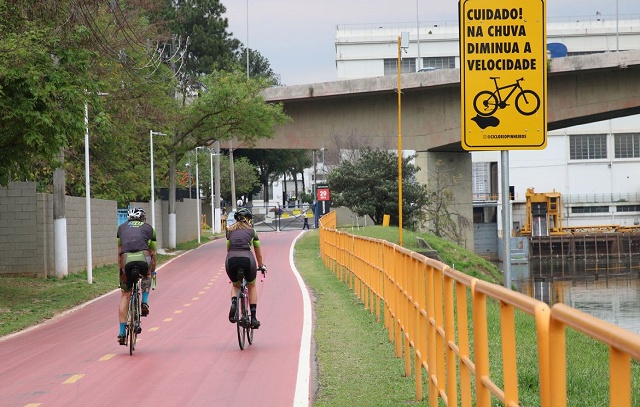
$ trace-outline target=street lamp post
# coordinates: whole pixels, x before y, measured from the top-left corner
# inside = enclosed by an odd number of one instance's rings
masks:
[[[90,184],[89,153],[89,132],[88,109],[88,103],[86,100],[84,108],[85,110],[85,183],[86,197],[85,201],[86,213],[86,234],[87,278],[89,284],[92,284],[92,242],[91,233],[92,227],[91,223]]]
[[[220,232],[218,224],[220,223],[219,216],[220,218],[219,209],[219,199],[216,199],[216,192],[214,188],[214,168],[213,157],[216,156],[216,162],[219,167],[219,160],[220,152],[219,154],[219,147],[217,152],[209,150],[210,154],[210,178],[211,200],[211,221],[212,235]],[[216,179],[218,179],[218,175],[219,169],[216,172]]]
[[[89,129],[88,106],[88,101],[85,99],[84,111],[85,109],[85,186],[86,194],[85,198],[86,220],[86,246],[87,280],[89,284],[92,284],[92,271],[93,267],[92,262],[92,239],[91,235],[92,233],[91,216],[90,177],[89,154]],[[108,93],[97,92],[96,95],[103,96],[108,95]]]
[[[189,186],[188,185],[189,195],[189,199],[192,199],[192,195],[191,190],[192,186],[191,179],[191,172],[190,161],[185,164],[185,165],[187,169],[187,173]]]
[[[235,171],[234,164],[233,149],[232,142],[230,139],[229,144],[229,159],[230,177],[231,195],[232,205],[232,209],[236,211],[237,205],[235,185]]]
[[[616,52],[619,52],[619,17],[618,0],[616,0]]]
[[[216,199],[215,206],[215,219],[219,219],[218,220],[215,225],[215,232],[218,233],[222,232],[220,200],[221,202],[220,179],[220,144],[218,140],[214,144],[214,149],[216,157],[215,182],[215,195]]]
[[[216,214],[215,195],[213,192],[213,151],[209,150],[209,161],[210,159],[209,165],[211,165],[211,177],[209,180],[209,188],[211,191],[211,234],[214,234],[216,231],[214,227],[216,220]]]
[[[416,0],[416,7],[417,27],[417,52],[418,60],[417,69],[419,72],[422,67],[422,62],[420,54],[420,33],[419,12],[419,0]]]
[[[196,207],[197,219],[197,231],[198,243],[201,243],[201,219],[200,213],[201,209],[200,204],[200,194],[199,183],[198,160],[198,149],[205,147],[196,147],[195,152],[196,150],[196,201],[197,209]]]
[[[151,208],[151,214],[152,226],[155,230],[156,225],[155,224],[155,198],[154,175],[154,160],[153,139],[153,135],[168,135],[161,132],[156,132],[150,129],[150,167],[151,189],[151,200],[150,204]]]
[[[402,141],[401,108],[401,70],[402,54],[401,56],[402,49],[407,49],[409,45],[409,32],[402,32],[398,39],[398,59],[397,63],[398,81],[398,158],[398,198],[399,230],[399,244],[401,247],[403,242],[402,237],[403,220],[402,215],[402,164],[403,158]]]
[[[247,51],[246,60],[247,80],[249,80],[250,71],[249,66],[249,15],[249,0],[246,1],[247,7],[247,36],[246,53]]]

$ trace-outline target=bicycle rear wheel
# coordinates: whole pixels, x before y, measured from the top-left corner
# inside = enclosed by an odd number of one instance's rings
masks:
[[[253,341],[253,329],[251,326],[251,324],[249,312],[249,300],[248,291],[245,287],[245,300],[244,307],[246,319],[245,332],[249,345],[251,345]]]
[[[132,355],[135,348],[140,317],[139,297],[135,286],[133,287],[129,307],[129,314],[127,331],[129,346],[130,355]]]
[[[473,106],[478,115],[483,116],[490,116],[495,113],[499,106],[497,96],[492,92],[484,90],[478,93],[475,97],[473,101]]]
[[[244,317],[244,296],[241,288],[238,292],[237,299],[236,317],[237,331],[238,343],[241,350],[243,350],[245,346]]]

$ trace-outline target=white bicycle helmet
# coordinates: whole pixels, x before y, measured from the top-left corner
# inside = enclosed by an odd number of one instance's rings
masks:
[[[144,221],[145,219],[145,214],[146,216],[144,209],[139,207],[133,207],[135,208],[130,208],[128,212],[128,218],[129,220],[133,220]]]

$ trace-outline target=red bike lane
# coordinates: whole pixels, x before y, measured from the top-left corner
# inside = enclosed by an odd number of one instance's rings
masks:
[[[277,406],[310,406],[310,359],[311,309],[308,294],[291,262],[292,247],[300,232],[261,233],[263,258],[268,267],[267,277],[262,283],[258,277],[258,318],[262,324],[254,333],[254,343],[243,350],[239,349],[235,324],[229,323],[230,285],[224,270],[226,247],[222,238],[176,257],[158,270],[158,288],[150,294],[151,315],[142,319],[142,329],[134,354],[130,357],[128,347],[117,345],[117,310],[120,294],[116,291],[27,331],[0,339],[0,406],[110,406],[127,403],[143,406]]]

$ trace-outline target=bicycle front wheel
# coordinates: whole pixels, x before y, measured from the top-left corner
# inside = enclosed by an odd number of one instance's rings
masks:
[[[479,115],[484,116],[491,116],[498,108],[498,100],[496,96],[493,92],[487,91],[480,91],[475,97],[473,101],[473,106],[475,110]]]
[[[238,343],[241,350],[243,350],[245,346],[245,337],[244,326],[245,322],[244,317],[245,308],[244,304],[244,297],[242,293],[242,289],[240,289],[237,296],[237,300],[236,319],[237,331]]]
[[[530,90],[524,90],[519,94],[518,94],[515,100],[515,106],[518,111],[519,112],[524,115],[532,115],[539,109],[540,105],[540,99],[538,95],[534,92]]]
[[[249,345],[251,345],[253,341],[253,333],[254,331],[251,325],[251,322],[249,312],[249,299],[248,292],[245,292],[245,304],[244,308],[246,312],[246,319],[247,323],[245,326],[245,331],[246,335]]]

